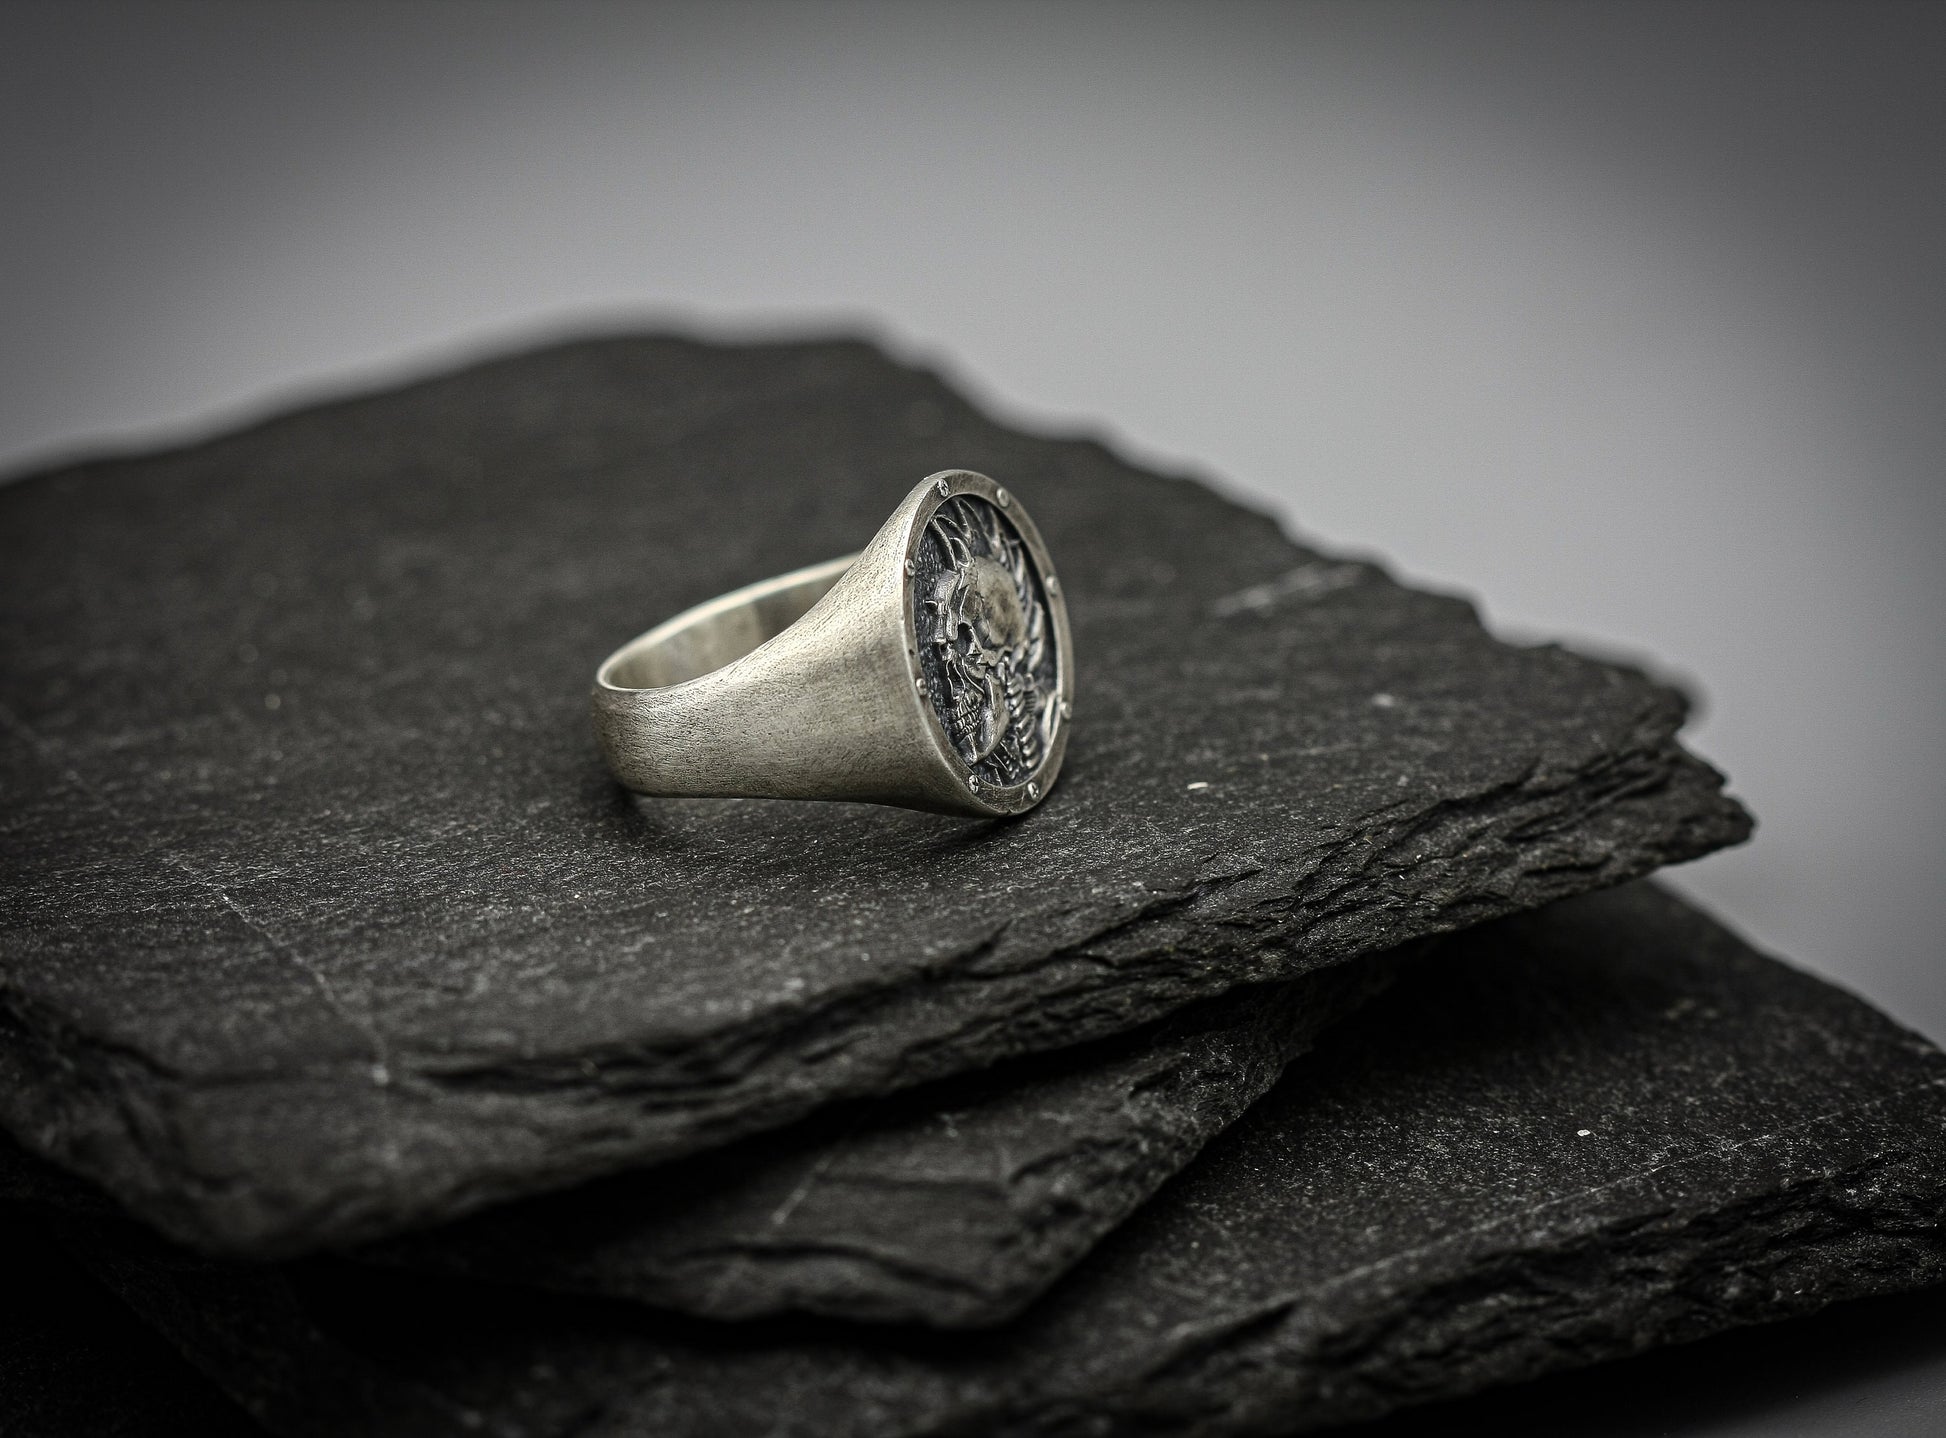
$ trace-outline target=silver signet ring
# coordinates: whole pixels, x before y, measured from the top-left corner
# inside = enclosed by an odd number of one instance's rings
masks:
[[[745,587],[680,614],[622,647],[599,667],[592,698],[597,737],[611,772],[628,788],[649,795],[759,797],[864,801],[985,818],[1023,813],[1049,793],[1062,762],[1072,710],[1073,668],[1069,625],[1061,588],[1038,530],[1017,499],[982,474],[951,469],[931,476],[911,492],[861,552]]]

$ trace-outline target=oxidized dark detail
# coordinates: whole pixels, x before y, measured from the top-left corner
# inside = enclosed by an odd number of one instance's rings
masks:
[[[1003,787],[1025,783],[1040,768],[1061,718],[1055,631],[1042,581],[1027,546],[1002,512],[983,498],[964,494],[944,502],[929,521],[915,559],[914,601],[921,667],[934,708],[954,747],[980,783]]]

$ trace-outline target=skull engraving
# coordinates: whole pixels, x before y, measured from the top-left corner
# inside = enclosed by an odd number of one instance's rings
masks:
[[[992,505],[974,496],[960,496],[940,506],[928,524],[926,550],[931,551],[917,598],[922,630],[931,646],[934,706],[956,751],[983,781],[1005,786],[1024,782],[1040,766],[1059,720],[1059,696],[1052,630],[1031,557],[1010,524]]]

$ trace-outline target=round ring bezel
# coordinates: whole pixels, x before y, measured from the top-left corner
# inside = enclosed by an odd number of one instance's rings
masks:
[[[926,477],[925,493],[908,520],[900,562],[902,623],[909,680],[907,692],[918,706],[936,752],[969,803],[997,817],[1023,813],[1047,799],[1061,765],[1072,721],[1073,691],[1072,641],[1064,593],[1041,535],[1016,494],[981,473],[947,469]],[[1057,688],[1061,700],[1054,734],[1039,765],[1018,783],[1001,787],[982,783],[951,742],[925,685],[915,616],[914,573],[929,522],[940,506],[959,496],[975,496],[993,505],[1021,538],[1033,562],[1055,631]]]

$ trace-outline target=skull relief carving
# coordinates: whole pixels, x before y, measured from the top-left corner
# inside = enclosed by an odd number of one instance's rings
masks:
[[[979,497],[964,495],[942,504],[928,523],[916,617],[932,654],[925,665],[936,711],[956,751],[981,781],[1002,786],[1023,783],[1040,766],[1059,720],[1058,678],[1053,633],[1039,579],[1025,545],[997,509]]]

